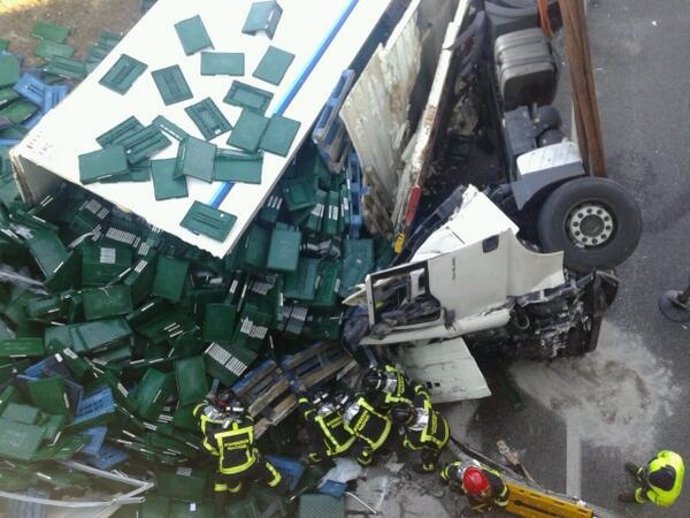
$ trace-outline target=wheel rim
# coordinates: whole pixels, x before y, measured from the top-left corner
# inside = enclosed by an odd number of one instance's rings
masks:
[[[566,222],[566,227],[569,238],[576,246],[583,248],[591,248],[601,246],[610,241],[615,231],[615,221],[610,211],[603,204],[592,202],[587,202],[576,207],[569,213]]]

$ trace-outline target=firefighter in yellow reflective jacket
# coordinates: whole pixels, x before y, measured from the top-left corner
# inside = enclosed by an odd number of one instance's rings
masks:
[[[362,378],[362,386],[367,396],[368,401],[376,408],[380,410],[387,411],[396,403],[411,403],[414,393],[409,380],[402,369],[390,364],[386,364],[381,367],[370,367],[364,374]]]
[[[423,386],[418,384],[414,388],[415,395],[411,404],[405,403],[398,403],[391,408],[391,418],[393,422],[401,426],[401,431],[403,438],[403,446],[411,451],[420,451],[421,465],[416,470],[426,473],[436,471],[436,463],[442,449],[447,445],[450,435],[449,425],[445,417],[432,408],[430,396]]]
[[[625,464],[626,470],[635,477],[640,487],[636,488],[634,492],[620,494],[618,498],[623,502],[640,503],[651,502],[661,507],[669,507],[676,501],[682,490],[684,477],[684,464],[681,456],[672,451],[662,449],[644,468],[629,462]]]
[[[357,438],[351,448],[351,453],[361,465],[365,466],[372,463],[375,452],[385,444],[390,435],[392,423],[388,415],[380,412],[373,406],[363,394],[358,394],[352,399],[347,395],[343,394],[337,402],[343,409],[344,429]]]
[[[262,459],[259,451],[254,444],[254,420],[231,391],[226,390],[216,394],[212,401],[205,401],[194,408],[193,413],[198,420],[203,437],[203,447],[212,455],[218,458],[218,463],[214,489],[216,497],[215,517],[223,517],[225,505],[229,495],[238,495],[243,489],[243,482],[251,482],[261,479],[270,487],[281,493],[285,491],[285,484],[280,473],[272,464]]]
[[[330,394],[325,391],[319,391],[310,399],[306,393],[298,394],[299,409],[306,423],[309,436],[308,457],[310,462],[319,463],[328,458],[344,454],[348,451],[355,441],[355,436],[345,429],[343,420],[342,411],[335,402],[331,400]]]
[[[443,481],[449,483],[466,495],[473,511],[479,513],[490,512],[494,505],[502,508],[507,506],[509,499],[509,490],[498,472],[487,467],[474,460],[468,461],[456,461],[444,467],[441,471],[440,476]]]

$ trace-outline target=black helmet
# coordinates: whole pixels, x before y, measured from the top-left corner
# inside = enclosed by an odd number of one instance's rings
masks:
[[[363,389],[367,392],[371,392],[382,389],[384,387],[386,378],[385,374],[378,369],[374,367],[367,370],[364,374],[362,381]]]
[[[231,412],[237,414],[244,413],[246,409],[234,392],[230,389],[225,389],[218,392],[214,395],[213,405],[219,410],[223,412]]]
[[[391,418],[394,423],[402,425],[405,424],[409,424],[414,417],[415,411],[410,405],[402,403],[398,403],[392,407],[390,412]]]

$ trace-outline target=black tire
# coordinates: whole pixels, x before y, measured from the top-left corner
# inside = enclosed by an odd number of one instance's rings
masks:
[[[563,250],[565,266],[573,270],[583,272],[612,269],[627,259],[637,247],[642,231],[642,220],[640,210],[634,198],[622,186],[611,180],[602,178],[584,177],[569,181],[555,189],[548,197],[540,210],[537,227],[539,239],[543,249],[548,252]]]

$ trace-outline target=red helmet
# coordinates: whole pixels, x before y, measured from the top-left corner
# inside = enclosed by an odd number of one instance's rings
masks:
[[[479,467],[471,466],[465,469],[462,476],[462,485],[466,492],[477,497],[485,496],[491,493],[491,486],[489,480],[484,472]]]

